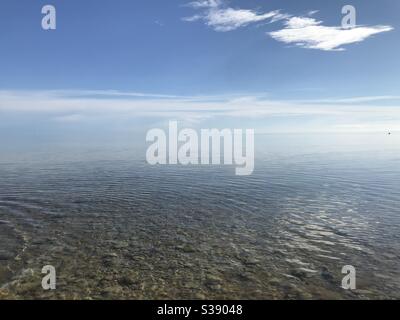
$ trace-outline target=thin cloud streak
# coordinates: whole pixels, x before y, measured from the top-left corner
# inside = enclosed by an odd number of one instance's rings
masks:
[[[248,25],[252,23],[263,22],[261,21],[269,20],[273,22],[286,18],[287,16],[280,13],[280,11],[272,11],[264,13],[260,13],[254,10],[246,9],[236,9],[225,6],[223,1],[217,0],[208,0],[204,1],[196,1],[190,3],[187,5],[195,9],[200,9],[204,12],[192,16],[183,18],[183,20],[187,22],[202,21],[208,26],[212,28],[216,31],[223,32],[231,31]]]
[[[0,91],[0,110],[4,117],[8,114],[19,114],[24,117],[34,114],[42,114],[44,118],[53,118],[54,121],[72,123],[98,119],[135,118],[146,117],[172,119],[194,122],[198,122],[213,118],[236,119],[250,123],[259,122],[263,119],[279,118],[285,121],[296,119],[297,124],[305,130],[309,130],[306,119],[326,121],[328,119],[332,130],[340,130],[351,127],[354,122],[358,124],[353,129],[368,128],[368,123],[375,124],[369,128],[381,127],[383,131],[387,124],[391,124],[394,131],[393,123],[400,123],[400,106],[387,106],[379,104],[357,104],[357,102],[368,101],[368,97],[360,97],[356,98],[342,99],[342,103],[337,102],[341,100],[311,101],[306,102],[270,100],[254,96],[232,97],[217,97],[213,99],[209,96],[203,98],[199,96],[179,98],[154,98],[160,95],[148,95],[154,97],[152,98],[137,98],[135,94],[130,98],[126,98],[127,92],[122,93],[125,99],[120,99],[115,91],[116,98],[104,98],[100,93],[96,98],[84,96],[89,91],[73,91],[73,95],[70,91]],[[371,97],[370,101],[378,102],[377,97]],[[107,89],[104,93],[111,92]],[[99,93],[103,91],[93,91]]]

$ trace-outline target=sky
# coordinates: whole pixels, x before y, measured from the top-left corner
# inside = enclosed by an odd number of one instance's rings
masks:
[[[122,129],[140,123],[150,127],[174,118],[190,124],[206,122],[215,126],[252,126],[263,132],[332,131],[363,131],[400,130],[400,61],[399,20],[400,2],[396,0],[354,0],[348,1],[300,0],[198,0],[194,1],[162,0],[133,1],[129,0],[67,0],[2,0],[0,6],[0,132],[43,133],[62,128],[82,130],[104,126]],[[56,8],[57,30],[42,30],[42,7],[49,4]],[[356,26],[350,29],[341,27],[343,5],[353,5],[356,10]]]

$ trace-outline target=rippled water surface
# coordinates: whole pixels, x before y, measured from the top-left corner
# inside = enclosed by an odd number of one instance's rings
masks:
[[[381,137],[382,141],[354,138],[353,145],[348,139],[330,140],[316,144],[298,139],[291,140],[292,146],[277,141],[275,136],[257,137],[256,169],[252,176],[236,177],[232,167],[192,166],[174,166],[152,167],[145,163],[143,149],[116,149],[98,153],[92,149],[55,151],[54,147],[34,153],[3,153],[0,165],[0,298],[168,299],[313,299],[345,299],[400,298],[400,154],[398,137]],[[57,290],[49,292],[41,289],[41,267],[51,264],[57,269]],[[357,269],[357,290],[347,291],[341,288],[341,268],[351,264]]]

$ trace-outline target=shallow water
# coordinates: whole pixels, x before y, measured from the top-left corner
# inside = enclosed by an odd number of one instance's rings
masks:
[[[400,298],[400,154],[398,137],[381,137],[375,140],[365,137],[310,139],[257,136],[256,170],[252,176],[236,177],[232,167],[194,166],[148,166],[144,160],[143,148],[115,148],[111,150],[50,148],[37,152],[10,152],[2,154],[0,166],[0,298],[113,299],[343,299]],[[41,267],[51,264],[57,269],[57,289],[51,292],[41,289]],[[349,291],[341,288],[341,268],[351,264],[357,269],[357,290]]]

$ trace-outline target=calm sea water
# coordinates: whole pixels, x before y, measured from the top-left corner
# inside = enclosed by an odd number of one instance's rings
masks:
[[[167,299],[237,299],[345,299],[400,298],[400,135],[371,134],[367,135],[263,135],[256,138],[256,167],[253,175],[246,177],[234,176],[234,168],[221,166],[149,166],[144,159],[145,145],[84,146],[46,145],[22,148],[4,147],[0,157],[0,298]],[[57,269],[57,290],[49,292],[41,289],[41,267],[51,264]],[[341,288],[342,268],[345,264],[356,267],[357,290],[348,291]]]

